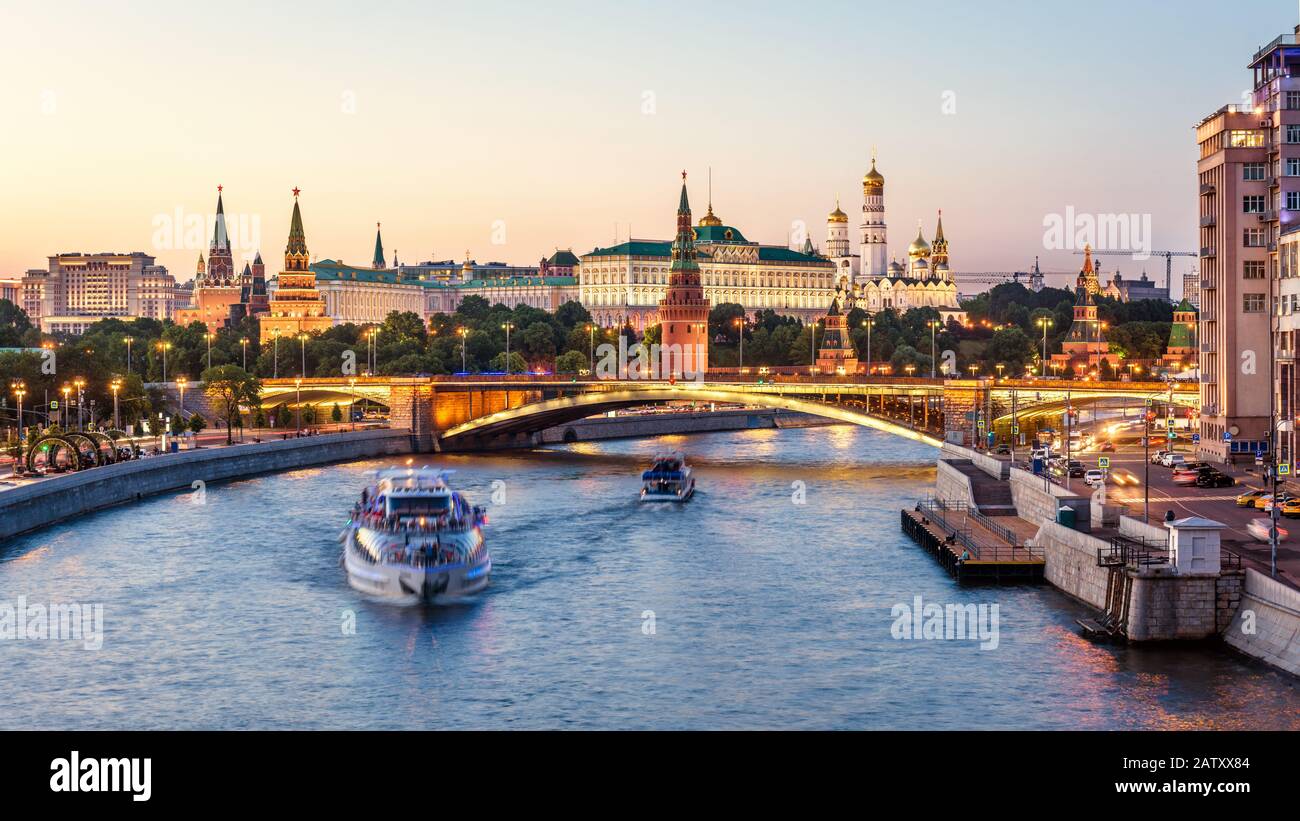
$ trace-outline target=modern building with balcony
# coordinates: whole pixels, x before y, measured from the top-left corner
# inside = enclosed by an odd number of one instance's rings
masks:
[[[1226,105],[1197,124],[1199,194],[1200,282],[1201,457],[1221,463],[1271,450],[1273,422],[1281,394],[1276,356],[1277,314],[1293,290],[1300,295],[1300,282],[1283,278],[1279,263],[1279,244],[1284,231],[1300,220],[1300,29],[1293,34],[1281,36],[1255,54],[1249,66],[1254,79],[1251,105]]]

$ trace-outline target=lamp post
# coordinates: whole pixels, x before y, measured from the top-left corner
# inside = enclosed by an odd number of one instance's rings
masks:
[[[275,328],[272,332],[273,340],[273,378],[278,378],[278,340],[280,336],[280,330]]]
[[[938,320],[930,320],[928,323],[931,331],[932,351],[932,356],[931,379],[936,379],[936,339],[935,335],[937,326],[940,324]]]
[[[816,330],[820,320],[814,320],[810,325],[810,377],[816,374]]]
[[[176,379],[180,396],[179,413],[183,421],[184,418],[184,395],[188,382],[186,378],[182,376]]]
[[[211,360],[211,346],[214,335],[210,332],[204,334],[207,347],[207,368],[211,369],[212,365]]]
[[[505,372],[507,376],[511,373],[510,350],[510,333],[513,327],[513,323],[507,322],[502,325],[502,327],[506,332],[505,365]]]
[[[133,341],[133,337],[129,336],[123,338],[127,348],[127,355],[126,360],[128,374],[132,373],[132,363],[131,348]]]
[[[733,323],[739,330],[739,371],[743,373],[743,347],[745,323],[743,317],[741,318],[736,318]]]
[[[462,340],[461,344],[462,354],[462,374],[467,373],[466,343],[467,339],[468,329],[462,326],[457,329],[457,333],[461,336]]]
[[[115,379],[110,383],[110,387],[113,397],[114,430],[120,430],[119,401],[119,392],[122,384],[119,379]]]
[[[73,383],[77,391],[78,399],[77,428],[80,430],[84,429],[82,418],[82,411],[84,403],[84,388],[86,383],[84,377],[75,377]]]
[[[355,392],[356,378],[354,377],[349,379],[350,395],[349,399],[348,414],[349,421],[354,432],[356,428],[353,409],[355,401]]]
[[[72,388],[66,382],[60,389],[64,398],[64,403],[62,417],[62,426],[66,432],[69,428],[69,420],[68,411],[69,399]]]
[[[593,376],[595,371],[594,364],[594,333],[595,327],[594,323],[588,323],[589,337],[589,371]]]
[[[245,336],[240,339],[241,346],[242,364],[241,366],[243,370],[247,371],[247,345],[249,341]]]
[[[1041,374],[1045,379],[1047,366],[1047,334],[1048,328],[1052,327],[1054,323],[1052,319],[1045,317],[1040,317],[1036,323],[1042,330],[1042,362],[1041,366],[1042,372]]]
[[[863,325],[867,330],[867,371],[869,376],[873,373],[872,363],[871,333],[874,323],[874,319],[872,314],[868,313],[868,319],[864,321]]]
[[[24,381],[19,380],[11,384],[11,388],[17,400],[17,439],[19,447],[19,454],[15,460],[15,466],[22,457],[22,445],[24,436],[23,415],[23,400],[27,391]]]
[[[171,346],[171,342],[160,341],[157,346],[162,353],[162,381],[166,383],[166,355],[167,351]]]
[[[296,398],[296,431],[300,433],[302,425],[301,387],[302,382],[302,378],[295,378]]]
[[[306,364],[305,351],[305,345],[308,338],[307,334],[303,333],[299,335],[299,340],[301,344],[301,360],[302,364],[301,375],[305,379]]]

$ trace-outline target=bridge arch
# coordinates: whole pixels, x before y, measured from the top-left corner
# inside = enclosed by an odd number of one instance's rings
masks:
[[[532,403],[480,417],[450,428],[441,435],[441,441],[448,444],[476,439],[533,433],[607,411],[643,405],[689,401],[755,405],[804,413],[882,431],[937,447],[942,445],[942,439],[935,434],[832,403],[796,399],[776,393],[766,394],[687,385],[651,386],[582,394]]]

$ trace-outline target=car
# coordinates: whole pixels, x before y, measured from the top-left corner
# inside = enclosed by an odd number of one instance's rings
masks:
[[[995,455],[1011,455],[1011,449],[1009,445],[1005,444],[999,444],[994,450]]]
[[[1100,444],[1099,449],[1102,452],[1114,452],[1116,449],[1115,445],[1111,442],[1107,441]]]
[[[1104,480],[1104,474],[1098,469],[1087,470],[1083,478],[1086,485],[1090,487],[1095,487],[1101,485]]]
[[[1196,475],[1194,484],[1198,487],[1205,488],[1232,487],[1236,484],[1236,480],[1232,477],[1212,468],[1203,469]]]
[[[1267,491],[1261,490],[1250,490],[1239,495],[1236,499],[1236,505],[1239,507],[1254,507],[1256,500],[1267,495]]]
[[[1170,451],[1164,450],[1158,450],[1150,455],[1149,460],[1151,464],[1161,464],[1164,456],[1170,453]]]
[[[1086,471],[1085,467],[1081,461],[1073,459],[1068,461],[1068,466],[1069,476],[1072,478],[1081,478],[1085,477]]]
[[[1175,485],[1184,486],[1188,486],[1195,485],[1199,477],[1199,472],[1195,471],[1182,471],[1180,472],[1175,472],[1172,477],[1172,481]]]
[[[1031,458],[1045,461],[1050,459],[1050,450],[1046,448],[1039,448],[1032,451]]]
[[[1162,458],[1160,464],[1170,468],[1184,464],[1186,460],[1183,454],[1170,452],[1172,453],[1166,453]]]
[[[1294,498],[1283,503],[1280,509],[1281,515],[1290,518],[1300,518],[1300,498]]]
[[[1296,497],[1289,493],[1283,492],[1279,492],[1276,496],[1270,495],[1263,496],[1256,500],[1255,505],[1256,510],[1271,511],[1274,502],[1283,503]]]

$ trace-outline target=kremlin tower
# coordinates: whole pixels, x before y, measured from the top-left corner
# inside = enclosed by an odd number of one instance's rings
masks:
[[[284,257],[284,267],[280,275],[275,297],[269,302],[269,313],[260,319],[260,332],[263,339],[277,333],[281,336],[295,336],[300,333],[322,331],[332,326],[332,319],[325,314],[325,303],[316,287],[315,275],[310,269],[310,260],[298,201],[299,189],[295,188],[293,192],[295,198],[289,235]]]
[[[817,371],[835,375],[855,374],[858,370],[857,354],[850,336],[846,316],[840,309],[840,300],[844,296],[846,310],[851,310],[853,299],[851,291],[846,294],[837,286],[836,293],[824,321],[824,333],[816,361]]]
[[[222,195],[223,186],[219,185],[217,206],[213,235],[206,264],[201,253],[197,262],[191,305],[177,309],[174,318],[177,324],[186,326],[194,322],[202,322],[212,334],[246,315],[251,274],[247,266],[243,275],[236,274]]]
[[[671,262],[667,291],[658,306],[664,352],[663,368],[674,377],[704,379],[708,368],[708,328],[710,303],[704,296],[694,239],[694,232],[686,185],[686,172],[682,171],[683,180],[677,215],[676,237],[671,246]]]

